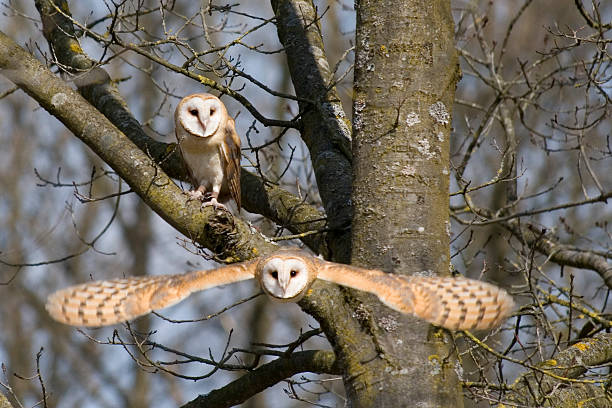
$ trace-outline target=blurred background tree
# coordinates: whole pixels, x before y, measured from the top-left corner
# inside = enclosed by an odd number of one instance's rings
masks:
[[[90,117],[67,119],[87,102],[61,107],[0,77],[0,186],[0,328],[0,391],[13,406],[109,407],[188,406],[398,406],[404,404],[428,406],[612,406],[609,389],[612,344],[609,290],[612,285],[612,212],[611,83],[612,4],[581,1],[456,2],[341,2],[279,1],[238,4],[138,1],[87,3],[4,1],[1,30],[83,95],[95,110]],[[369,297],[321,284],[299,306],[271,304],[249,283],[209,291],[159,315],[146,316],[129,325],[82,331],[53,323],[44,310],[45,297],[54,290],[83,281],[141,274],[173,273],[241,260],[274,250],[275,244],[302,246],[329,259],[403,273],[434,272],[455,273],[495,282],[511,290],[521,308],[503,327],[490,333],[446,333],[389,311]],[[167,174],[189,188],[174,150],[173,110],[180,98],[195,91],[219,94],[236,121],[243,144],[243,211],[238,218],[203,210],[156,177]],[[141,149],[133,170],[121,159],[137,157],[124,148],[118,156],[102,136],[86,126],[104,115]],[[1,67],[28,64],[3,56]],[[326,350],[318,361],[308,350]]]

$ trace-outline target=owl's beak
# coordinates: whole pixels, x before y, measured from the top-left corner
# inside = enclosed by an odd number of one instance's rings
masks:
[[[199,123],[200,121],[200,125],[201,125],[204,132],[205,134],[206,132],[207,122],[206,120],[202,120],[202,119],[199,115],[198,118]]]
[[[290,277],[289,274],[281,273],[280,273],[278,278],[278,282],[280,287],[283,292],[283,298],[285,294],[290,281]]]

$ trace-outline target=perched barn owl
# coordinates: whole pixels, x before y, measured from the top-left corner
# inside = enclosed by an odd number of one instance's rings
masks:
[[[226,208],[219,201],[226,203],[231,197],[235,202],[239,211],[241,206],[240,185],[240,139],[235,130],[235,124],[220,99],[210,94],[194,94],[181,99],[175,111],[175,130],[179,148],[191,179],[193,190],[189,192],[191,197],[205,201],[203,205],[210,205]]]
[[[297,302],[305,295],[316,278],[375,294],[386,306],[403,313],[411,314],[437,325],[453,330],[470,329],[487,329],[499,325],[512,312],[514,305],[513,299],[505,290],[484,282],[463,278],[450,278],[394,275],[377,270],[369,270],[321,260],[298,250],[285,250],[253,260],[209,270],[194,271],[180,275],[167,275],[100,281],[70,287],[56,292],[48,297],[46,308],[53,318],[63,323],[75,326],[102,326],[123,322],[162,308],[175,304],[195,292],[222,285],[254,278],[259,282],[265,293],[275,300],[282,302]]]

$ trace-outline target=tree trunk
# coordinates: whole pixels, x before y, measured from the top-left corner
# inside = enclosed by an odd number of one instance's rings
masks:
[[[449,271],[449,156],[450,114],[459,73],[457,54],[454,47],[454,32],[449,0],[387,2],[360,1],[356,3],[357,17],[353,138],[353,200],[354,208],[352,258],[353,264],[401,274],[428,274],[447,275]],[[402,406],[437,407],[463,406],[461,390],[455,369],[458,364],[451,347],[449,334],[416,319],[393,313],[373,300],[368,304],[376,327],[374,336],[382,353],[366,364],[367,373],[346,377],[347,394],[355,407],[397,407]]]

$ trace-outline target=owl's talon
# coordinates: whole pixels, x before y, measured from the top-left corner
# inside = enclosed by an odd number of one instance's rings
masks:
[[[218,202],[216,198],[214,197],[212,197],[209,201],[203,202],[201,208],[203,208],[209,206],[213,206],[215,210],[221,209],[225,211],[228,211],[227,207],[223,204]]]

